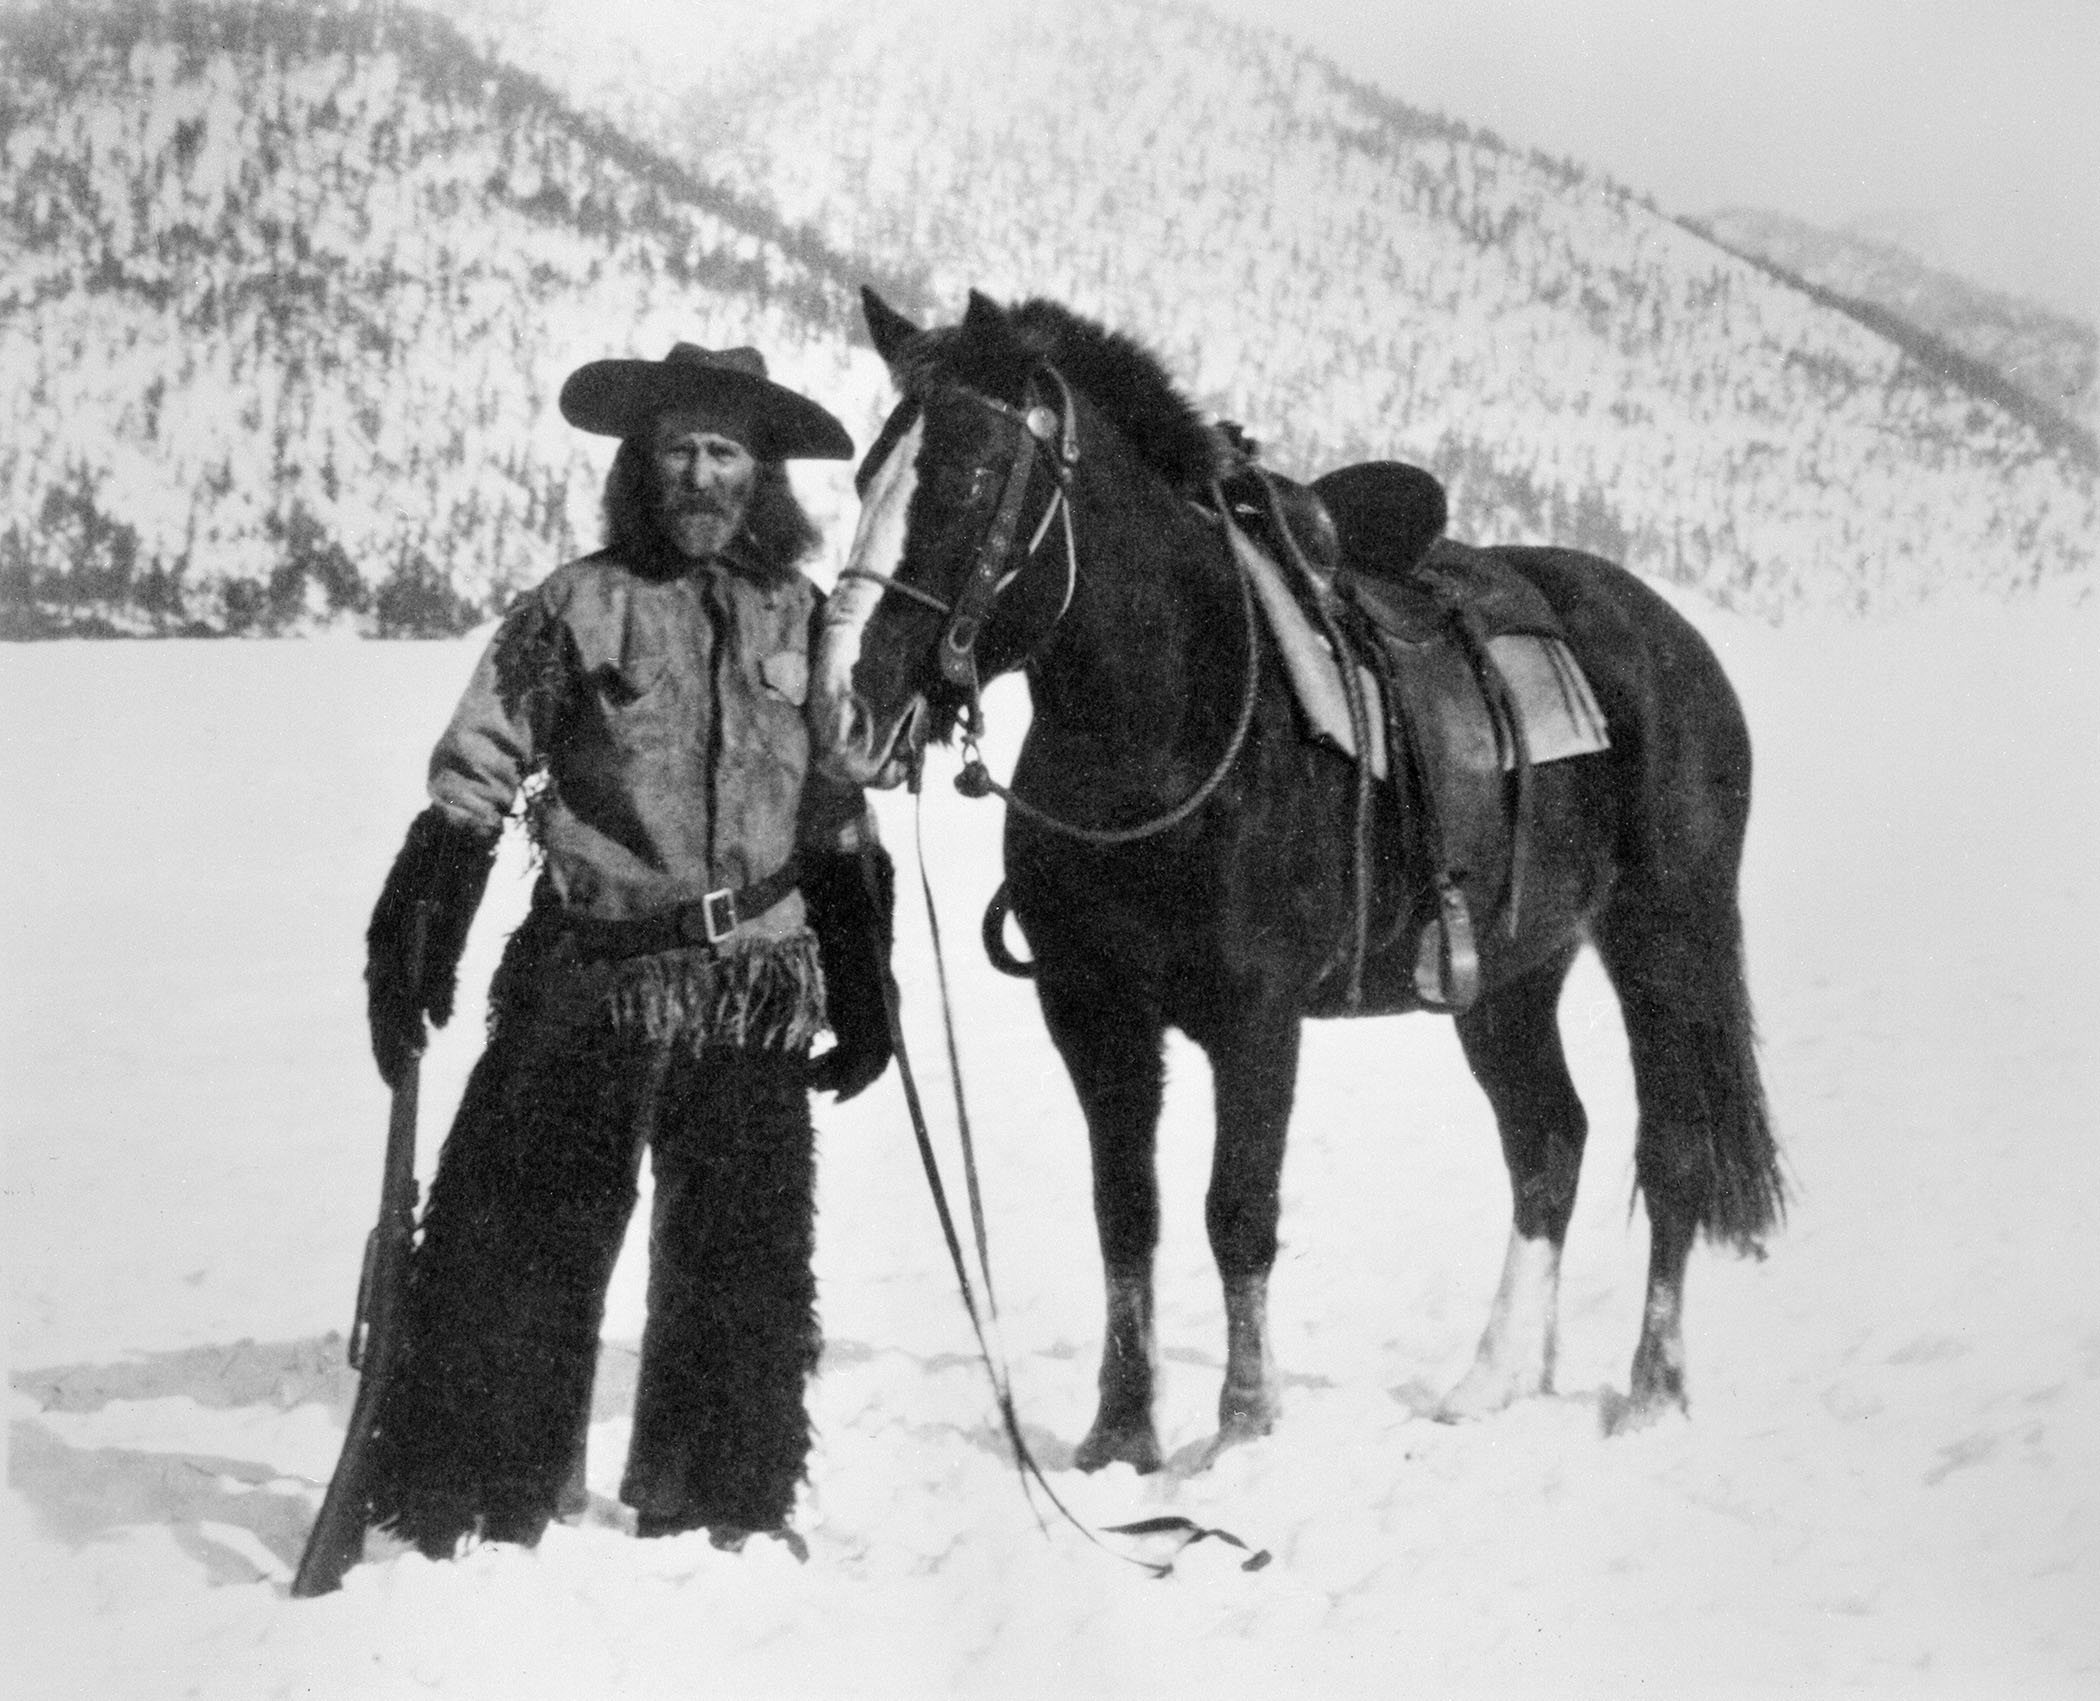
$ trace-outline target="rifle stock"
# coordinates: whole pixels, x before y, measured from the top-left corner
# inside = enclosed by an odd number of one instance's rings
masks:
[[[362,1555],[369,1510],[369,1479],[379,1411],[402,1354],[400,1315],[413,1240],[417,1195],[415,1168],[420,1056],[409,1059],[392,1093],[379,1217],[365,1244],[356,1309],[347,1345],[348,1362],[361,1376],[341,1453],[289,1593],[297,1599],[333,1592]],[[409,964],[410,985],[418,984],[433,904],[418,903],[412,919]]]

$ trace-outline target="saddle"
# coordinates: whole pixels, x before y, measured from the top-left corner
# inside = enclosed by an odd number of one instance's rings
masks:
[[[1477,927],[1496,917],[1514,934],[1520,913],[1526,868],[1531,770],[1537,763],[1608,748],[1604,721],[1551,606],[1532,583],[1491,553],[1442,537],[1447,511],[1442,486],[1424,470],[1393,461],[1342,468],[1305,487],[1250,466],[1221,488],[1242,562],[1251,575],[1313,733],[1358,759],[1357,896],[1348,998],[1359,1004],[1369,925],[1369,805],[1373,781],[1390,783],[1406,837],[1400,852],[1409,902],[1404,924],[1416,928],[1414,988],[1425,1007],[1457,1012],[1480,991]]]

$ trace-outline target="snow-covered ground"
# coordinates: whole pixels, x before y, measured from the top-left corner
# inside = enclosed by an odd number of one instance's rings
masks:
[[[632,1248],[616,1279],[591,1460],[595,1515],[530,1552],[488,1547],[451,1566],[407,1556],[361,1566],[334,1597],[294,1603],[285,1586],[339,1446],[353,1384],[339,1353],[377,1188],[385,1103],[364,1051],[360,931],[472,647],[315,643],[13,646],[2,653],[0,1050],[10,1314],[9,1617],[0,1670],[25,1697],[1390,1694],[2090,1694],[2100,1691],[2100,1114],[2100,861],[2100,606],[1938,607],[1891,624],[1762,626],[1695,608],[1746,697],[1761,756],[1746,900],[1768,1075],[1798,1198],[1765,1263],[1698,1256],[1688,1299],[1692,1416],[1607,1440],[1599,1401],[1623,1383],[1637,1327],[1646,1229],[1629,1211],[1631,1090],[1615,1009],[1594,966],[1578,972],[1562,1015],[1595,1130],[1565,1278],[1560,1393],[1467,1428],[1420,1415],[1467,1364],[1500,1265],[1506,1192],[1491,1123],[1444,1022],[1423,1016],[1314,1029],[1295,1122],[1273,1309],[1288,1404],[1277,1434],[1197,1474],[1222,1368],[1222,1313],[1201,1232],[1208,1089],[1200,1056],[1177,1048],[1162,1147],[1169,1205],[1161,1269],[1164,1473],[1078,1475],[1068,1460],[1090,1414],[1100,1300],[1078,1116],[1026,990],[982,964],[974,921],[996,877],[997,810],[930,786],[924,824],[958,992],[1006,1334],[1022,1416],[1060,1495],[1096,1525],[1179,1512],[1271,1552],[1260,1571],[1219,1541],[1190,1546],[1164,1581],[1032,1518],[1004,1457],[891,1077],[850,1107],[822,1110],[820,1439],[799,1521],[811,1554],[630,1539],[610,1506],[628,1421],[642,1274]],[[515,854],[499,870],[464,976],[470,998],[426,1069],[425,1174],[476,1043],[480,990],[527,887]],[[900,965],[934,1109],[944,1108],[926,927],[909,877]],[[884,800],[888,837],[911,867],[909,805]]]

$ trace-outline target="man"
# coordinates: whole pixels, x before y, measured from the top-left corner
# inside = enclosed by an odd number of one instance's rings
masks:
[[[606,547],[558,570],[511,609],[430,760],[430,795],[387,879],[368,931],[369,1014],[376,1061],[390,1085],[450,1014],[458,962],[504,819],[519,799],[542,866],[528,916],[510,941],[491,987],[490,1035],[439,1160],[409,1278],[405,1366],[380,1418],[372,1516],[436,1558],[466,1538],[536,1542],[581,1457],[605,1292],[635,1198],[644,1145],[655,1177],[648,1300],[633,1432],[622,1490],[644,1536],[707,1527],[719,1546],[786,1527],[810,1443],[803,1388],[820,1346],[814,1313],[812,1086],[852,1097],[886,1068],[890,870],[860,796],[812,775],[803,712],[815,588],[795,567],[818,540],[786,481],[785,459],[850,457],[851,439],[824,408],[769,380],[758,352],[677,345],[663,361],[597,360],[571,375],[559,403],[571,425],[621,439],[605,490]],[[827,1019],[838,1043],[812,1064],[809,1045]]]

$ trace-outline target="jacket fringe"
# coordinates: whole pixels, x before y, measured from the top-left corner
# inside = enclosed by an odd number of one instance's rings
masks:
[[[652,1044],[679,1044],[695,1052],[712,1045],[742,1050],[805,1051],[825,1025],[825,988],[815,936],[804,931],[778,939],[755,940],[723,952],[693,947],[658,953],[617,964],[603,1003],[616,1030],[644,1035]]]
[[[507,1031],[565,1031],[595,1025],[612,1034],[639,1037],[653,1044],[673,1043],[695,1053],[711,1047],[756,1051],[803,1052],[828,1025],[826,984],[816,935],[805,929],[782,937],[734,939],[723,947],[685,947],[622,960],[587,960],[578,955],[550,886],[543,878],[527,917],[511,938],[491,984],[489,1002],[490,1040]]]

